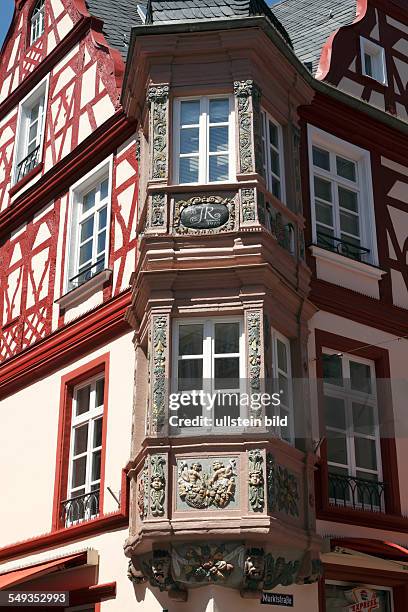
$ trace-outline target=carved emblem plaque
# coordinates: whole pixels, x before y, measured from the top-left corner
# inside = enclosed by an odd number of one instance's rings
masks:
[[[180,220],[182,225],[188,228],[201,229],[211,229],[220,227],[226,224],[229,218],[229,211],[226,205],[222,203],[205,201],[198,204],[186,206],[182,211],[180,215]]]

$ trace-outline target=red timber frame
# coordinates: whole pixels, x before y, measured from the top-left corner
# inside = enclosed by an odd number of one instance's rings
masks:
[[[408,519],[401,516],[401,508],[399,486],[397,456],[393,427],[383,433],[380,441],[383,473],[383,478],[386,484],[385,513],[380,513],[336,507],[329,504],[327,449],[327,440],[322,441],[320,465],[316,475],[316,502],[317,518],[324,520],[334,521],[387,530],[402,531],[408,529]],[[324,415],[324,404],[322,383],[323,375],[322,350],[327,348],[344,353],[352,351],[354,355],[374,361],[377,379],[390,380],[390,374],[389,355],[386,349],[373,346],[363,346],[363,342],[316,329],[315,333],[316,353],[316,371],[318,383],[318,410],[321,435],[325,436]],[[379,409],[383,412],[382,422],[393,423],[393,412],[391,390],[383,385],[378,390]]]
[[[106,445],[108,410],[109,384],[109,352],[105,354],[87,363],[62,377],[61,382],[57,447],[56,470],[53,507],[52,530],[57,530],[63,527],[60,520],[60,512],[61,502],[66,499],[68,486],[68,474],[71,431],[73,390],[75,386],[103,372],[105,381],[104,388],[104,402],[102,436],[101,468],[100,491],[99,512],[103,517]]]

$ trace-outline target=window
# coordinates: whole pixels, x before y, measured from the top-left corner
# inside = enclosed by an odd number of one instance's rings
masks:
[[[326,612],[336,612],[341,611],[356,612],[360,610],[378,610],[382,612],[392,612],[393,608],[392,603],[392,589],[382,586],[358,585],[349,583],[330,581],[326,581],[325,586]]]
[[[375,264],[377,260],[375,248],[375,229],[373,207],[372,186],[369,154],[362,150],[320,130],[312,128],[308,130],[311,138],[310,152],[312,210],[314,243],[318,246],[355,260]]]
[[[367,76],[385,85],[387,84],[387,78],[385,60],[385,53],[383,48],[377,44],[364,38],[361,38],[361,53],[362,71],[363,75]]]
[[[178,419],[189,419],[199,416],[209,417],[218,429],[225,423],[217,420],[230,417],[234,419],[240,416],[239,394],[242,390],[241,381],[245,376],[244,351],[242,321],[233,319],[210,319],[205,321],[201,320],[175,321],[174,333],[173,391],[177,393],[186,392],[193,397],[193,392],[202,392],[216,397],[213,407],[206,401],[196,401],[187,406],[181,406],[177,412]]]
[[[30,45],[32,45],[35,41],[41,37],[44,32],[45,16],[45,0],[38,0],[35,5],[31,16],[30,29]]]
[[[94,378],[74,387],[73,394],[71,426],[67,500],[63,503],[64,517],[66,526],[96,517],[99,513],[99,508],[101,473],[101,460],[104,402],[104,375],[102,374]]]
[[[290,344],[289,340],[274,330],[272,333],[272,367],[275,390],[273,391],[280,393],[280,398],[279,415],[281,419],[287,417],[288,426],[277,430],[277,434],[283,439],[291,443],[294,443],[294,421],[293,398],[293,390],[291,370],[291,359]],[[274,414],[276,414],[276,408],[274,408]]]
[[[47,83],[45,80],[42,84],[20,104],[18,130],[15,161],[14,178],[14,183],[18,182],[41,163],[41,154],[44,136],[46,109]]]
[[[175,101],[174,137],[175,145],[175,160],[174,171],[175,181],[182,184],[224,182],[234,180],[234,136],[233,103],[231,95],[222,97],[206,97]]]
[[[337,353],[325,349],[322,355],[323,365],[323,380],[324,410],[327,439],[327,451],[329,478],[329,496],[335,505],[350,505],[355,508],[369,510],[381,510],[383,506],[383,492],[381,458],[375,372],[374,362],[350,355]]]
[[[262,138],[264,166],[264,172],[267,188],[271,193],[281,201],[285,201],[284,174],[283,143],[282,130],[281,126],[277,123],[264,111],[262,111]]]
[[[85,283],[108,266],[108,241],[111,193],[111,164],[104,162],[99,168],[94,171],[72,189],[71,195],[72,203],[71,230],[71,241],[68,270],[67,287],[68,291]]]

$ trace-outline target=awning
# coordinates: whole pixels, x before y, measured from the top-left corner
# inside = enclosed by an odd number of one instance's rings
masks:
[[[0,590],[4,590],[12,586],[23,583],[31,579],[32,580],[51,573],[62,570],[86,564],[88,559],[88,551],[84,551],[63,557],[46,562],[19,569],[0,574]]]
[[[364,554],[376,556],[381,558],[408,562],[408,549],[392,542],[379,540],[359,538],[330,538],[331,546],[332,550],[337,547],[350,549]]]

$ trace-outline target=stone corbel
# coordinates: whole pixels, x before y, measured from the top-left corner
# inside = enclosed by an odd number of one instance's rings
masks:
[[[168,177],[168,143],[169,109],[169,86],[165,84],[151,85],[148,90],[147,97],[150,109],[150,178],[155,181],[166,182]]]

